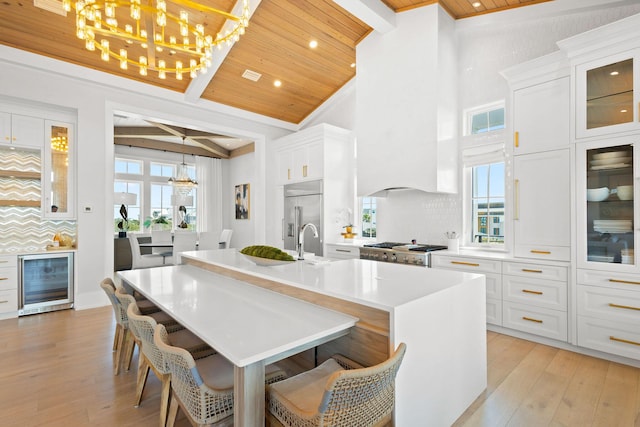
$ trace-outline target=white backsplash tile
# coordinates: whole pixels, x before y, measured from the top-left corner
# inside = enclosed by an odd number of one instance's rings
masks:
[[[413,190],[391,192],[387,198],[377,198],[377,241],[392,241],[406,243],[415,238],[419,243],[438,244],[446,244],[446,239],[444,232],[449,231],[461,232],[462,216],[461,202],[459,195],[429,193]]]

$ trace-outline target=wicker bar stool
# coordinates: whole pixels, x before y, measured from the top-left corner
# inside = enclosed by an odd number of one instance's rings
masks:
[[[180,407],[193,425],[201,426],[205,425],[228,426],[233,426],[233,412],[234,366],[222,356],[216,354],[196,360],[188,351],[171,345],[169,341],[169,335],[163,325],[157,325],[153,339],[157,347],[161,351],[171,373],[171,400],[167,423],[167,427],[173,427]],[[275,365],[266,365],[265,370],[265,383],[272,383],[286,378],[286,374]]]
[[[394,380],[406,351],[406,345],[402,342],[389,359],[375,366],[365,368],[343,356],[336,355],[313,369],[267,387],[267,401],[272,425],[280,424],[292,427],[302,426],[306,427],[315,426],[349,427],[382,426],[391,420],[391,416],[395,401],[394,393],[395,389]]]
[[[157,308],[154,312],[146,302],[152,303],[145,299],[141,300],[128,293],[124,288],[118,287],[115,292],[115,296],[124,312],[124,316],[128,318],[127,313],[128,306],[132,304],[136,306],[141,314],[151,317],[158,323],[163,324],[173,332],[179,329],[184,329],[176,320],[166,313]],[[140,350],[140,343],[135,334],[132,335],[130,330],[126,330],[123,349],[121,356],[121,364],[123,364],[126,371],[130,370],[131,363],[136,344]]]
[[[164,359],[163,355],[154,343],[154,330],[158,324],[152,317],[143,315],[135,304],[128,304],[127,313],[130,329],[139,342],[140,353],[138,363],[136,393],[134,406],[139,406],[150,369],[162,383],[161,394],[160,426],[164,427],[166,422],[170,391],[170,372]],[[185,349],[191,353],[193,357],[197,359],[215,354],[215,351],[199,338],[179,325],[168,327],[168,338],[172,345]]]
[[[129,332],[128,319],[126,313],[126,309],[122,307],[121,303],[116,296],[116,287],[111,278],[105,278],[100,282],[100,286],[108,296],[113,308],[116,322],[116,328],[114,336],[113,349],[116,353],[114,357],[113,365],[114,375],[118,375],[119,374],[123,356],[126,351],[125,346],[127,345]]]

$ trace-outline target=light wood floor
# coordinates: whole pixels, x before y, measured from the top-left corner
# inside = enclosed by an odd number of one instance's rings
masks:
[[[0,426],[58,426],[65,427],[88,426],[158,426],[160,384],[151,372],[141,406],[134,409],[135,368],[113,377],[111,348],[115,326],[111,307],[79,311],[70,310],[0,321]],[[627,426],[640,427],[640,369],[630,367],[490,332],[488,336],[488,388],[454,425],[459,426]],[[191,425],[181,416],[176,426],[183,427]],[[135,354],[133,366],[138,362]]]

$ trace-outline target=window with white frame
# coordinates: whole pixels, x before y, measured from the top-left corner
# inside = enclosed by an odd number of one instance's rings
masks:
[[[476,135],[503,129],[505,128],[505,108],[504,101],[500,101],[495,103],[494,103],[472,108],[465,111],[464,116],[465,130],[464,135]]]
[[[133,159],[116,156],[114,168],[115,173],[114,186],[114,192],[128,192],[137,194],[137,206],[129,206],[129,231],[143,231],[154,226],[166,229],[172,229],[181,224],[183,219],[188,229],[197,231],[197,189],[192,190],[184,211],[180,212],[178,202],[173,197],[173,187],[168,183],[168,179],[175,175],[178,162]],[[117,227],[120,217],[118,205],[114,209],[114,231],[119,231]],[[188,164],[186,169],[189,176],[194,180],[196,175],[196,167]]]
[[[376,229],[376,197],[363,197],[361,200],[361,215],[362,225],[361,223],[362,231],[362,237],[369,238],[375,238],[377,234]]]
[[[463,152],[464,182],[463,186],[464,202],[464,245],[500,248],[504,248],[505,238],[505,196],[506,192],[505,179],[505,165],[504,144],[500,143],[467,148]]]

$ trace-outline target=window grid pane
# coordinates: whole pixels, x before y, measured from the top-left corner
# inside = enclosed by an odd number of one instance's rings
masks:
[[[472,214],[472,227],[470,239],[472,243],[497,244],[504,244],[504,238],[504,162],[477,166],[472,169],[472,186],[473,190],[471,216]]]

